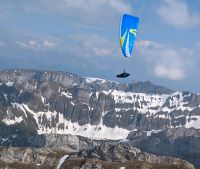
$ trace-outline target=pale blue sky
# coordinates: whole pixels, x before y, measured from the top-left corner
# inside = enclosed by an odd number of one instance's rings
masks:
[[[114,76],[125,68],[132,75],[124,81],[128,82],[132,82],[133,80],[146,81],[148,80],[156,84],[161,85],[177,90],[188,90],[196,92],[200,92],[200,35],[200,0],[106,0],[24,0],[0,0],[0,69],[17,68],[28,68],[65,71],[77,74],[83,76],[87,76],[103,78],[111,80],[117,80]],[[126,59],[122,57],[119,45],[119,25],[122,13],[128,13],[140,17],[140,24],[132,59]],[[118,80],[122,82],[125,80]]]

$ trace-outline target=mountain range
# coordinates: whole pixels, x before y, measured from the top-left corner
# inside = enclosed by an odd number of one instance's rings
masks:
[[[155,85],[148,81],[146,82],[121,83],[97,78],[81,77],[70,73],[32,70],[6,70],[0,72],[0,145],[2,146],[0,160],[8,160],[5,147],[16,147],[15,152],[22,147],[29,147],[31,151],[35,148],[41,149],[42,153],[47,154],[45,148],[51,149],[52,151],[60,149],[72,154],[67,158],[66,163],[72,159],[97,159],[103,161],[110,161],[114,162],[118,161],[144,161],[148,163],[156,163],[152,155],[153,153],[158,162],[163,165],[167,163],[157,159],[166,158],[160,156],[170,156],[186,160],[193,164],[197,169],[200,168],[200,110],[200,94],[183,91],[174,91],[165,87]],[[106,152],[104,156],[102,152]],[[188,162],[186,166],[190,166]]]

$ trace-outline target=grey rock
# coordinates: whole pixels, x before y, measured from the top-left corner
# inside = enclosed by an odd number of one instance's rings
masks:
[[[199,143],[199,131],[194,129],[177,128],[191,122],[195,123],[198,119],[200,115],[200,95],[189,92],[174,92],[173,90],[160,86],[155,85],[150,82],[134,82],[130,84],[121,83],[98,79],[90,81],[86,78],[81,77],[70,73],[32,70],[8,70],[4,71],[0,71],[0,145],[7,146],[16,146],[21,147],[25,146],[34,147],[46,147],[66,149],[70,151],[78,151],[85,148],[91,148],[103,145],[102,141],[90,141],[90,139],[83,139],[77,136],[69,136],[52,134],[69,127],[65,124],[66,120],[82,126],[87,124],[94,125],[98,125],[102,122],[105,127],[117,127],[129,130],[130,133],[128,137],[133,145],[145,151],[159,155],[168,155],[178,157],[182,157],[192,162],[195,166],[200,167],[198,160],[200,156]],[[116,157],[112,157],[112,153],[108,154],[104,159],[115,159],[122,158],[123,154],[119,153]],[[144,133],[152,130],[163,130],[162,132],[154,133],[149,137]],[[45,131],[48,130],[50,134],[38,135],[38,129]],[[105,150],[116,151],[109,145],[104,145]],[[101,157],[97,152],[92,154],[97,157]],[[20,122],[16,122],[16,118],[23,118]],[[124,147],[119,147],[120,152],[124,151]],[[30,111],[24,108],[26,104]],[[12,123],[11,125],[7,125],[6,121]],[[130,132],[136,130],[139,132]],[[101,130],[100,126],[97,131]],[[49,115],[54,112],[54,115]]]

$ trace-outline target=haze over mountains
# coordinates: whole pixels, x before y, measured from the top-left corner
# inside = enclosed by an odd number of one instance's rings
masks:
[[[79,155],[68,157],[76,160],[82,158],[95,159],[106,161],[132,161],[137,160],[155,163],[154,158],[163,165],[167,165],[172,164],[174,159],[168,160],[168,163],[163,162],[163,159],[146,154],[133,156],[131,152],[140,153],[140,148],[143,151],[158,155],[165,155],[184,159],[194,164],[196,168],[200,168],[200,141],[199,137],[200,119],[200,95],[194,93],[173,91],[165,87],[155,85],[150,82],[135,82],[131,84],[121,83],[95,78],[84,78],[70,73],[30,70],[8,70],[0,72],[0,146],[29,147],[45,148],[66,150],[69,154],[72,152],[79,152]],[[1,156],[3,161],[9,156]],[[188,166],[189,163],[184,162],[184,166]],[[32,160],[32,164],[39,162]],[[6,149],[2,149],[3,155]],[[93,150],[88,153],[88,149]],[[127,153],[129,157],[123,155]],[[176,163],[181,165],[181,161]],[[41,161],[39,164],[44,165]],[[106,152],[104,156],[102,152]],[[122,139],[124,141],[118,142]],[[139,148],[138,151],[135,147]],[[108,154],[107,150],[110,150]]]

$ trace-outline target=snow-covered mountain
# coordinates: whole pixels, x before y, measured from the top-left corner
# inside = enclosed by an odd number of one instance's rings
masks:
[[[167,128],[176,128],[182,126],[189,128],[193,127],[200,128],[200,95],[187,92],[175,92],[164,87],[154,85],[149,82],[136,82],[132,84],[120,84],[116,82],[95,78],[83,78],[69,73],[59,72],[49,72],[30,70],[10,70],[0,72],[0,120],[2,125],[10,126],[19,124],[27,126],[28,125],[39,134],[52,133],[77,135],[99,139],[121,139],[126,138],[130,131],[142,130],[148,133],[152,131],[163,130]]]
[[[49,147],[69,149],[75,151],[82,149],[90,149],[100,145],[104,147],[104,143],[113,140],[112,143],[117,143],[121,139],[125,144],[137,147],[144,151],[159,155],[167,155],[177,157],[182,157],[199,167],[200,149],[199,151],[200,139],[199,131],[200,125],[200,94],[188,92],[174,91],[165,87],[155,85],[149,82],[134,82],[130,84],[114,82],[102,79],[81,77],[70,73],[30,70],[9,70],[0,72],[0,145],[4,146],[33,147]],[[82,141],[73,135],[83,136]],[[96,142],[90,138],[97,139]],[[184,149],[180,147],[188,147]]]

